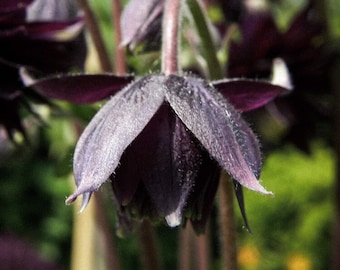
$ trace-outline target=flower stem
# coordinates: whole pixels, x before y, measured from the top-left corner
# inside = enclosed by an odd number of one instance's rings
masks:
[[[236,248],[235,225],[234,215],[233,192],[233,184],[231,180],[223,171],[221,174],[221,179],[219,189],[219,202],[220,224],[220,229],[222,234],[221,253],[223,260],[224,265],[223,269],[230,270],[237,270]]]
[[[73,270],[81,269],[85,270],[89,270],[93,269],[94,264],[95,260],[95,224],[95,201],[91,200],[87,206],[86,210],[80,215],[78,212],[80,205],[78,200],[74,206],[74,213],[72,239],[71,264],[69,269]]]
[[[120,45],[121,43],[121,37],[122,37],[121,33],[120,22],[121,12],[121,8],[120,1],[118,0],[113,0],[112,2],[113,16],[113,24],[115,31],[115,57],[114,61],[115,69],[115,74],[118,75],[122,75],[126,74],[127,69],[126,68],[126,60],[124,47]]]
[[[209,269],[210,267],[210,244],[209,246],[210,239],[208,229],[206,233],[201,235],[197,235],[193,232],[192,234],[195,245],[196,250],[195,254],[197,254],[197,256],[195,256],[195,265],[194,269],[201,270]]]
[[[187,0],[187,3],[192,15],[194,22],[195,22],[197,31],[199,36],[203,51],[204,57],[207,63],[208,69],[208,74],[210,79],[219,79],[223,78],[223,72],[220,64],[217,58],[216,53],[215,45],[211,36],[205,14],[204,14],[201,6],[197,0]]]
[[[192,224],[187,224],[185,228],[181,229],[179,235],[179,268],[177,269],[184,270],[188,270],[192,269],[203,270],[210,268],[210,237],[209,233],[202,235],[196,235],[191,225]]]
[[[149,221],[147,220],[143,220],[140,225],[138,235],[139,235],[141,247],[140,246],[143,268],[143,269],[148,270],[157,270],[161,269],[157,249],[154,233]]]
[[[101,248],[107,269],[112,269],[119,270],[121,269],[120,264],[119,258],[114,237],[111,230],[110,225],[108,222],[107,217],[105,210],[108,209],[106,208],[102,197],[103,193],[94,193],[95,207],[95,216],[98,229],[102,235],[102,241],[99,242],[102,246]]]
[[[166,0],[163,16],[162,33],[162,67],[161,69],[164,74],[167,75],[178,73],[179,68],[178,63],[178,53],[179,33],[180,11],[181,0]]]
[[[85,15],[86,24],[88,28],[90,34],[97,51],[101,66],[102,70],[106,72],[110,72],[112,70],[108,55],[102,38],[100,32],[95,16],[91,9],[86,0],[77,0],[77,2],[79,6],[83,11]]]
[[[178,255],[179,259],[179,264],[178,269],[181,270],[190,270],[191,268],[191,262],[192,248],[191,239],[193,232],[192,233],[192,228],[188,224],[185,228],[181,228],[179,232],[179,240],[178,238],[179,244],[179,251]]]

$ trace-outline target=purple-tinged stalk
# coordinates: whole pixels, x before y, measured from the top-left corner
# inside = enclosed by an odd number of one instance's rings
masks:
[[[161,267],[157,250],[158,250],[156,243],[155,238],[154,232],[149,220],[144,219],[141,223],[139,227],[138,235],[139,235],[140,246],[143,269],[148,270],[156,270],[161,269]]]
[[[191,256],[192,252],[191,237],[194,232],[191,226],[185,226],[187,227],[179,229],[178,238],[179,245],[178,252],[178,269],[181,270],[190,270],[191,268]]]
[[[163,17],[162,28],[162,66],[161,70],[165,75],[169,75],[178,73],[179,69],[178,62],[178,54],[179,34],[180,12],[181,0],[167,0],[165,4]]]
[[[106,72],[111,72],[112,70],[111,64],[109,60],[108,54],[106,50],[105,45],[101,36],[100,32],[99,27],[94,14],[91,9],[86,0],[77,0],[78,4],[85,14],[86,26],[87,24],[88,29],[93,41],[96,48],[96,52],[97,52],[102,70]]]
[[[116,45],[115,49],[114,70],[116,75],[122,75],[126,74],[126,59],[124,47],[121,45],[122,37],[121,29],[120,24],[121,12],[121,8],[120,1],[118,0],[113,0],[112,2],[113,24],[115,31],[115,39]]]
[[[234,212],[233,193],[233,185],[231,181],[229,176],[222,172],[221,175],[221,179],[219,189],[219,209],[221,237],[221,242],[220,255],[223,261],[224,269],[229,270],[237,270],[236,243],[235,216]]]
[[[179,260],[178,269],[183,270],[197,269],[198,270],[209,269],[210,261],[210,235],[207,231],[205,234],[197,235],[194,230],[191,224],[186,224],[185,228],[179,231],[179,251],[178,256]],[[194,257],[193,254],[197,254]]]
[[[95,201],[95,212],[96,216],[95,217],[97,221],[98,226],[102,233],[104,241],[101,241],[103,251],[104,255],[103,255],[108,269],[121,270],[120,262],[117,250],[116,245],[115,239],[112,233],[109,222],[104,210],[106,209],[104,200],[103,199],[102,193],[96,193],[94,197]]]

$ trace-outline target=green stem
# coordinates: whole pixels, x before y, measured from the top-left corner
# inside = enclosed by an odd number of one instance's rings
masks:
[[[76,201],[74,208],[73,229],[72,238],[71,264],[70,269],[73,270],[81,269],[84,270],[90,270],[94,268],[96,252],[95,247],[95,234],[96,230],[95,219],[95,201],[91,200],[87,206],[86,210],[81,214],[79,214],[80,205],[80,201]]]
[[[223,78],[223,72],[220,64],[217,58],[216,53],[215,45],[213,41],[212,37],[210,33],[206,17],[200,5],[197,0],[187,0],[187,3],[192,15],[194,22],[195,22],[197,31],[200,38],[201,43],[204,56],[207,62],[208,70],[208,75],[211,80]]]

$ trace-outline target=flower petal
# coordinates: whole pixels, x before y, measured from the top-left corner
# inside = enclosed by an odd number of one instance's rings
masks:
[[[246,214],[244,200],[243,191],[242,187],[238,182],[234,180],[233,182],[234,186],[234,189],[238,203],[241,213],[245,226],[249,233],[251,233],[251,229],[249,224],[248,221]]]
[[[65,21],[41,22],[36,22],[26,23],[25,26],[26,32],[24,33],[30,37],[28,38],[63,42],[61,41],[70,41],[76,38],[81,32],[83,28],[84,24],[83,17],[79,17],[74,19]]]
[[[242,185],[250,189],[266,194],[270,194],[258,181],[255,174],[260,161],[251,164],[260,153],[258,143],[253,133],[233,107],[213,88],[206,84],[203,80],[192,77],[182,77],[171,75],[166,82],[166,97],[172,107],[184,123],[193,133],[207,150],[230,175]]]
[[[147,178],[153,177],[147,181],[150,182],[156,182],[163,181],[160,179],[169,179],[173,177],[172,170],[168,170],[171,168],[171,144],[171,137],[172,132],[171,127],[171,112],[167,104],[163,104],[142,131],[130,145],[123,154],[120,161],[120,164],[117,168],[112,178],[113,180],[112,184],[116,196],[119,203],[123,205],[128,205],[132,199],[139,182],[143,182]]]
[[[131,0],[124,9],[121,18],[122,45],[126,45],[130,44],[133,46],[148,33],[149,29],[152,24],[160,15],[162,11],[164,0]]]
[[[265,105],[271,101],[280,94],[287,91],[287,89],[277,85],[274,85],[268,82],[264,81],[260,81],[248,79],[226,79],[222,80],[214,81],[212,84],[235,108],[241,111],[248,111],[253,110]]]
[[[199,170],[197,179],[195,181],[195,186],[193,187],[193,191],[189,196],[187,204],[185,208],[185,217],[190,219],[192,225],[196,233],[199,234],[204,233],[210,214],[219,183],[220,177],[220,169],[216,161],[211,158],[208,152],[204,150],[202,153],[202,163]]]
[[[173,112],[170,108],[168,104],[163,104],[144,129],[126,150],[121,159],[120,165],[117,169],[112,182],[115,194],[118,200],[123,206],[129,204],[134,195],[139,182],[143,182],[147,192],[160,215],[164,217],[170,226],[176,226],[180,224],[182,220],[182,212],[192,187],[196,180],[196,176],[201,164],[200,149],[195,146],[195,141],[197,141]]]
[[[76,1],[70,0],[48,0],[50,1],[42,0],[36,0],[27,8],[26,15],[26,21],[65,21],[76,17],[80,12],[79,8]]]
[[[84,61],[86,57],[86,53],[85,40],[83,35],[79,35],[76,39],[66,42],[56,42],[47,40],[14,38],[11,39],[1,40],[1,46],[0,57],[8,62],[35,68],[41,71],[53,74],[57,72],[67,72],[71,70],[83,70]]]
[[[123,88],[131,82],[133,78],[132,76],[118,76],[106,74],[95,74],[93,75],[73,75],[53,77],[35,81],[35,82],[29,86],[32,87],[42,94],[51,98],[63,100],[81,104],[92,103],[105,99],[114,94],[118,91]]]
[[[67,199],[65,203],[70,203],[76,199],[80,194],[88,194],[98,189],[110,176],[115,170],[118,164],[122,154],[127,147],[137,136],[141,132],[164,101],[163,76],[146,76],[136,81],[119,92],[109,101],[100,110],[94,117],[85,129],[78,142],[75,150],[73,167],[75,179],[77,186],[76,192]]]
[[[171,179],[169,192],[170,190],[169,206],[173,207],[172,212],[167,214],[165,218],[169,226],[173,227],[180,225],[182,221],[183,209],[186,206],[188,197],[196,182],[199,170],[202,163],[201,147],[194,136],[192,134],[177,116],[175,116],[173,126],[174,131],[172,138],[172,154],[171,152],[172,162],[171,166],[173,175]],[[158,204],[161,204],[162,197],[158,192],[157,196],[158,200]],[[167,181],[163,179],[163,184],[164,186],[168,185]]]

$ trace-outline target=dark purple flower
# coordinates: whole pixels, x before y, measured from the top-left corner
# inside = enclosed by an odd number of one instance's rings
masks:
[[[49,1],[50,5],[43,6],[45,12],[39,11],[46,2],[39,0],[32,1],[31,5],[22,5],[21,1],[15,0],[13,1],[3,1],[6,2],[16,3],[16,9],[7,7],[7,6],[0,10],[0,60],[15,65],[25,66],[46,73],[67,72],[72,68],[82,70],[86,53],[84,38],[82,34],[83,22],[82,15],[75,12],[72,2],[67,0],[57,1]],[[12,13],[21,15],[13,18]]]
[[[88,203],[91,193],[98,189],[106,180],[111,179],[120,214],[126,218],[136,217],[165,218],[170,227],[178,225],[186,218],[190,219],[199,231],[204,227],[218,185],[219,166],[228,172],[235,180],[237,184],[264,193],[269,194],[258,182],[261,166],[261,155],[256,137],[237,111],[225,98],[230,98],[239,110],[250,110],[262,106],[285,89],[262,81],[240,80],[222,80],[209,84],[203,80],[194,76],[160,75],[151,75],[143,77],[128,85],[119,92],[116,86],[120,84],[117,76],[103,75],[79,75],[61,78],[61,84],[56,83],[57,78],[38,81],[32,85],[37,91],[51,94],[55,93],[55,98],[68,99],[79,102],[83,101],[80,93],[94,93],[95,86],[100,97],[111,94],[115,94],[100,110],[88,125],[79,140],[74,155],[74,173],[77,186],[77,191],[67,199],[67,203],[73,202],[79,195],[83,195],[82,209]],[[244,98],[246,92],[258,88],[249,100]],[[238,188],[237,194],[241,196],[242,189]],[[95,95],[91,94],[90,99],[93,103]],[[60,93],[72,93],[67,96]],[[101,90],[106,94],[100,95]]]
[[[229,51],[228,72],[228,77],[268,78],[270,72],[273,59],[280,58],[286,63],[290,73],[294,91],[283,99],[278,100],[274,105],[290,126],[286,138],[293,142],[301,149],[308,151],[308,140],[318,133],[315,119],[324,122],[329,121],[330,108],[323,102],[329,96],[328,73],[331,52],[327,49],[325,36],[326,30],[315,6],[315,1],[309,1],[304,9],[296,15],[286,32],[279,31],[269,10],[259,11],[248,9],[243,10],[239,23],[242,38],[238,41],[231,42]]]
[[[2,75],[0,81],[0,102],[2,105],[0,108],[0,123],[5,126],[10,138],[13,138],[13,134],[16,130],[21,133],[26,137],[23,125],[20,119],[20,108],[25,108],[32,112],[31,106],[27,99],[30,98],[49,104],[47,99],[28,89],[22,91],[25,85],[24,79],[21,75],[23,70],[29,70],[39,76],[74,70],[83,70],[86,53],[84,36],[82,32],[83,24],[82,14],[78,14],[72,2],[68,0],[55,0],[47,1],[37,0],[33,1],[13,0],[6,0],[1,2],[0,7],[0,69]]]

